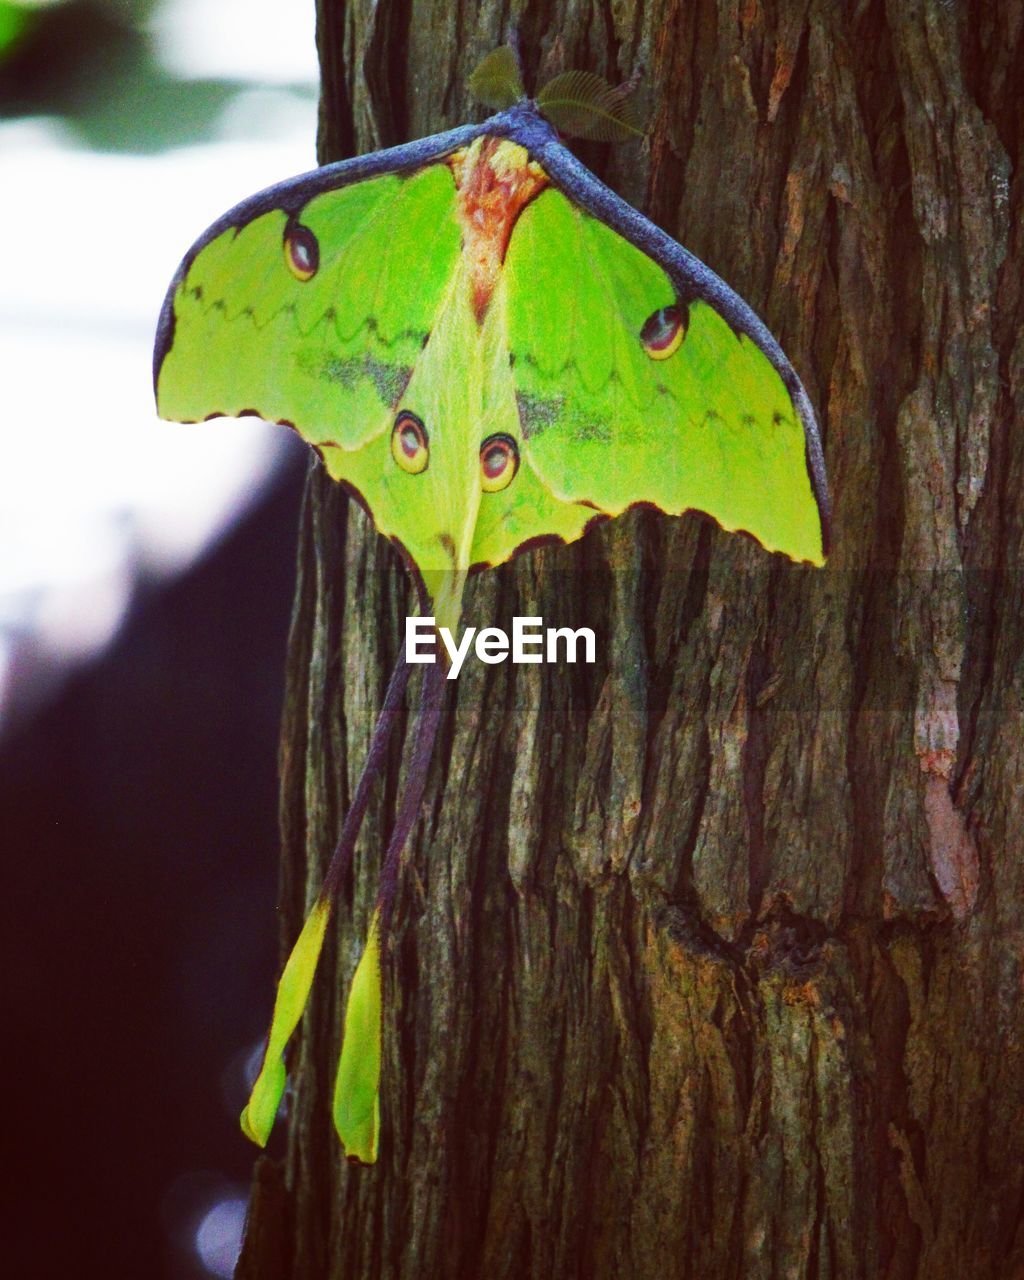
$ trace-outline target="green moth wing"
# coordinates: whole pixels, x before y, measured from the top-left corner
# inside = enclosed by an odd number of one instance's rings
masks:
[[[251,413],[290,425],[321,454],[331,475],[358,489],[382,533],[400,538],[421,568],[443,558],[430,529],[418,540],[415,533],[460,482],[435,463],[433,473],[412,486],[390,457],[393,423],[402,398],[410,396],[432,422],[442,407],[452,421],[466,418],[458,387],[438,382],[438,368],[452,344],[466,346],[465,306],[459,307],[460,240],[452,175],[444,164],[431,164],[411,174],[387,174],[315,195],[294,213],[277,207],[223,231],[197,252],[174,293],[172,335],[157,374],[157,404],[162,416],[186,421]]]
[[[520,422],[524,461],[551,494],[566,502],[582,502],[612,517],[642,501],[675,515],[690,508],[710,514],[728,531],[746,530],[770,550],[819,565],[824,561],[823,526],[807,460],[804,426],[783,378],[752,339],[733,329],[712,302],[682,293],[658,262],[550,186],[523,211],[511,239],[505,265],[507,334]]]
[[[157,373],[157,402],[160,415],[182,421],[251,413],[293,425],[308,442],[354,449],[390,427],[392,414],[439,312],[459,252],[452,177],[443,165],[432,165],[411,176],[386,175],[314,196],[297,215],[276,208],[223,232],[198,252],[175,293],[173,334]]]
[[[401,545],[442,608],[446,589],[441,580],[472,565],[480,495],[480,440],[512,426],[513,400],[495,394],[492,348],[481,342],[460,241],[454,173],[441,161],[404,174],[386,174],[314,195],[291,212],[275,206],[227,227],[196,251],[172,293],[168,337],[156,370],[157,405],[162,416],[183,421],[253,414],[290,425],[319,452],[330,475],[357,490],[381,532]],[[520,486],[508,550],[535,535],[537,524],[566,539],[578,536],[590,513],[565,513],[537,480]],[[457,622],[458,591],[448,586],[450,624]]]

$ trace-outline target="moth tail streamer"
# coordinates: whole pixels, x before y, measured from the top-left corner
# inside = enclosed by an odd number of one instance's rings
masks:
[[[242,1132],[262,1148],[268,1140],[286,1084],[285,1050],[307,1003],[328,922],[350,866],[358,833],[365,815],[372,784],[385,762],[388,744],[403,700],[411,669],[402,656],[392,673],[361,775],[319,895],[288,958],[279,981],[269,1035],[261,1069],[240,1118]]]
[[[336,1130],[345,1148],[347,1158],[354,1163],[373,1164],[377,1160],[380,1111],[379,1083],[380,1079],[382,1022],[382,991],[380,945],[380,914],[374,911],[364,950],[353,979],[346,1008],[342,1047],[335,1083],[332,1113]]]
[[[355,973],[346,1008],[342,1045],[334,1091],[333,1116],[335,1127],[350,1162],[372,1165],[378,1152],[383,995],[380,957],[389,932],[402,853],[420,811],[446,691],[446,665],[441,661],[428,668],[425,673],[406,783],[382,868],[377,898],[363,954]]]
[[[403,655],[399,659],[391,675],[364,765],[335,850],[324,879],[324,892],[335,899],[343,886],[352,862],[356,841],[366,812],[373,783],[385,764],[389,742],[399,713],[403,705],[405,692],[412,668]]]
[[[282,972],[277,991],[269,1036],[261,1069],[240,1118],[243,1134],[261,1147],[265,1146],[277,1114],[286,1081],[284,1051],[305,1007],[322,946],[327,923],[331,914],[331,900],[322,892],[307,918]]]

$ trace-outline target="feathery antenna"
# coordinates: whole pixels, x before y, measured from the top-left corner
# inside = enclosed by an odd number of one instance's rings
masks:
[[[503,45],[490,53],[481,61],[470,77],[469,88],[474,97],[484,105],[499,110],[503,110],[516,104],[526,96],[516,51],[511,45]]]
[[[619,141],[644,135],[633,92],[637,83],[637,75],[619,86],[613,86],[592,71],[564,71],[547,82],[537,95],[537,104],[542,113],[560,132],[578,138],[602,141]]]

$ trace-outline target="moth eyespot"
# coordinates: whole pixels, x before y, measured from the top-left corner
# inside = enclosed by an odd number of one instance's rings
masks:
[[[481,486],[485,492],[497,492],[506,488],[516,475],[519,463],[519,452],[517,442],[508,434],[495,434],[484,440],[480,447]]]
[[[426,470],[429,462],[429,444],[426,430],[421,420],[415,415],[407,411],[401,411],[396,418],[391,437],[391,450],[393,458],[400,468],[411,475],[419,474]]]
[[[299,223],[290,223],[286,228],[283,245],[286,264],[294,277],[303,282],[310,280],[317,272],[319,265],[319,247],[317,239],[313,232]]]
[[[678,306],[667,306],[651,314],[644,324],[640,334],[641,341],[646,352],[652,359],[659,360],[667,359],[679,349],[685,334],[684,315]]]

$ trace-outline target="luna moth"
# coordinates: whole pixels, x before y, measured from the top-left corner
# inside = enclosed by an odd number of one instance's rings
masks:
[[[523,90],[517,56],[506,46],[485,59],[470,82],[478,97],[498,111],[487,120],[308,172],[246,199],[211,226],[188,251],[168,290],[155,340],[154,379],[159,415],[184,422],[250,414],[291,426],[315,449],[330,477],[354,491],[381,533],[399,546],[431,616],[455,633],[467,574],[499,564],[542,540],[574,541],[593,523],[645,503],[672,515],[694,509],[792,559],[821,566],[827,553],[829,505],[820,437],[809,397],[777,342],[747,304],[711,270],[597,179],[562,143],[559,132],[613,138],[632,131],[625,92],[581,71],[555,76],[532,101]],[[446,684],[443,665],[426,667],[408,764],[365,946],[348,998],[333,1104],[334,1124],[350,1160],[372,1164],[378,1154],[382,1008],[381,971],[403,848],[419,811]],[[240,1122],[248,1138],[265,1145],[286,1084],[285,1049],[307,1002],[316,964],[410,677],[404,657],[390,679],[362,773],[323,885],[280,977],[263,1064]]]

